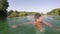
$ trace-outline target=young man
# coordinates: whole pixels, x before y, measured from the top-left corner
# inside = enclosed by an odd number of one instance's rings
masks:
[[[56,27],[47,22],[43,23],[43,17],[38,13],[36,13],[34,17],[34,21],[33,22],[29,22],[21,24],[13,25],[12,28],[17,28],[15,27],[20,26],[26,24],[31,24],[37,29],[35,30],[42,31],[43,29],[43,24],[47,25],[49,27]]]

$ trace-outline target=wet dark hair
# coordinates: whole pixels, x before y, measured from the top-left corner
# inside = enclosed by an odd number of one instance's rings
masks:
[[[42,16],[41,15],[40,13],[36,13],[34,17],[36,19],[37,19]]]

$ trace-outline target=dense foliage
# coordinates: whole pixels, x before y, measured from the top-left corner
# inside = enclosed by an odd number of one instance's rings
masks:
[[[0,0],[0,9],[2,10],[6,10],[7,9],[9,5],[7,1],[8,0]]]
[[[37,13],[39,12],[32,12],[20,11],[14,10],[16,11],[10,10],[8,13],[8,17],[19,17],[24,16],[33,15]]]
[[[56,8],[47,13],[49,15],[60,15],[60,8]]]
[[[4,18],[7,17],[7,10],[5,9],[7,9],[9,5],[7,1],[8,0],[0,0],[0,18]]]

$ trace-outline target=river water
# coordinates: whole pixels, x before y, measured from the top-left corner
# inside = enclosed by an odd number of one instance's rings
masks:
[[[15,28],[11,28],[12,25],[20,24],[25,23],[31,21],[33,21],[33,16],[27,16],[25,17],[20,17],[8,18],[5,20],[1,20],[0,23],[0,34],[36,34],[36,31],[33,25],[27,24],[20,26],[18,26],[18,27],[14,29]],[[58,17],[52,16],[43,16],[45,21],[47,21],[52,24],[53,24],[58,27],[60,27],[60,20],[56,20],[53,18],[57,18],[60,17],[59,15]],[[54,30],[54,28],[50,28],[47,26],[45,26],[45,30],[44,34],[60,34],[60,31]]]

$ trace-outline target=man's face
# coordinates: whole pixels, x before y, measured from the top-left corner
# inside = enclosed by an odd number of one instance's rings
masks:
[[[38,22],[41,22],[42,20],[42,16],[41,16],[35,20]]]

